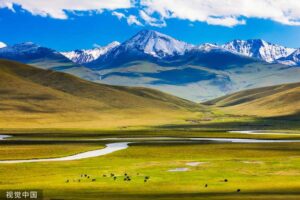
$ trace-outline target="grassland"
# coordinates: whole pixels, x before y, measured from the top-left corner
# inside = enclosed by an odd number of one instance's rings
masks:
[[[102,148],[112,140],[100,141],[105,138],[128,137],[207,137],[231,138],[280,139],[300,139],[300,125],[297,110],[299,106],[299,84],[294,84],[251,90],[231,95],[209,102],[210,106],[199,105],[158,91],[144,88],[120,87],[93,83],[82,80],[70,75],[40,69],[14,62],[2,60],[0,64],[0,133],[15,136],[6,140],[0,140],[0,160],[49,158],[66,156]],[[103,156],[74,161],[8,164],[0,164],[0,188],[4,190],[43,189],[45,199],[101,199],[108,200],[161,199],[165,200],[182,199],[300,199],[300,168],[300,143],[237,144],[187,141],[147,141],[139,138],[139,143],[132,143],[128,149]],[[268,130],[268,132],[283,132],[285,135],[250,135],[227,132],[231,130]],[[168,170],[177,168],[189,168],[184,172],[169,172]],[[125,172],[131,177],[131,181],[123,181]],[[199,162],[199,166],[187,166],[188,162]],[[109,176],[112,172],[118,177],[115,181]],[[81,174],[88,174],[90,178],[82,178]],[[149,181],[144,182],[146,176],[150,176]]]
[[[226,113],[233,113],[243,115],[251,115],[261,117],[273,117],[285,116],[290,117],[299,118],[300,108],[300,83],[294,83],[290,84],[286,84],[268,87],[252,89],[239,92],[222,97],[205,103],[208,105],[213,105],[223,109]]]
[[[298,143],[274,144],[232,144],[210,143],[174,143],[149,142],[145,143],[132,144],[128,149],[101,157],[64,162],[13,164],[0,164],[0,184],[2,189],[28,189],[36,188],[43,189],[45,199],[170,199],[299,199],[300,195],[299,169],[300,163],[299,151],[300,147]],[[53,156],[69,155],[85,149],[87,150],[103,146],[103,142],[93,142],[86,143],[66,143],[67,148],[63,150],[52,144],[45,144],[38,146],[31,144],[9,144],[13,146],[4,146],[4,150],[0,151],[0,160],[15,158],[15,153],[13,149],[26,149],[21,156],[28,158],[35,158],[44,157],[40,150],[46,152]],[[169,172],[170,169],[186,167],[190,169],[185,172]],[[123,180],[125,172],[132,178],[130,182]],[[199,166],[187,166],[188,162],[200,162]],[[117,177],[116,182],[109,176],[113,172]],[[82,178],[80,174],[88,174],[90,179]],[[150,180],[145,183],[144,176],[149,176]],[[68,146],[76,146],[72,153]],[[109,177],[103,177],[104,173]],[[97,179],[93,183],[91,179]],[[238,194],[237,189],[242,190]],[[223,181],[228,178],[228,182]],[[208,184],[207,189],[204,184]]]

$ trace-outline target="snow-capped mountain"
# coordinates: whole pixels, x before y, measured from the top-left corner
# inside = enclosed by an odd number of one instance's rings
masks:
[[[197,50],[209,52],[209,51],[218,49],[221,50],[225,50],[225,49],[221,47],[216,44],[207,43],[203,43],[203,44],[196,46],[192,49],[195,50],[195,49]]]
[[[79,64],[83,64],[91,62],[97,59],[101,56],[107,53],[107,52],[120,45],[120,43],[116,41],[115,41],[103,47],[92,48],[94,49],[80,50],[76,50],[68,52],[61,52],[61,53],[75,63]]]
[[[297,49],[297,50],[293,52],[293,53],[286,57],[282,58],[279,59],[278,62],[285,65],[294,66],[300,66],[300,49]]]
[[[169,36],[155,31],[149,30],[142,30],[137,34],[129,40],[122,44],[125,50],[126,49],[131,50],[129,49],[134,49],[157,58],[162,58],[177,55],[181,55],[185,53],[185,52],[193,47],[193,45],[180,41]]]
[[[194,48],[194,45],[193,45],[180,41],[169,36],[152,30],[142,30],[128,40],[124,42],[117,47],[113,49],[103,56],[91,63],[87,66],[94,68],[98,68],[101,66],[106,65],[103,67],[116,66],[128,62],[139,59],[146,60],[162,60],[167,58],[185,54],[190,49]]]
[[[25,42],[23,43],[18,44],[11,46],[5,46],[5,47],[0,49],[0,53],[1,55],[14,56],[19,55],[26,55],[26,54],[30,55],[36,53],[40,47],[40,46],[31,42]]]
[[[35,65],[36,66],[42,68],[52,69],[57,68],[66,68],[76,66],[76,65],[67,58],[58,52],[52,49],[35,44],[31,42],[26,42],[24,43],[16,44],[12,46],[8,46],[1,48],[0,49],[0,58],[8,59],[18,61],[27,64]]]
[[[5,43],[1,42],[0,43],[0,48],[3,48],[7,46]]]
[[[236,40],[224,45],[205,43],[201,45],[194,45],[183,42],[161,33],[149,30],[143,30],[121,44],[113,43],[106,47],[89,50],[80,50],[60,53],[54,50],[31,43],[24,43],[5,47],[0,49],[0,57],[21,62],[43,68],[69,73],[84,79],[95,82],[116,85],[151,87],[188,99],[196,101],[204,101],[241,90],[287,83],[298,82],[300,78],[300,49],[287,48],[260,40]],[[74,61],[81,64],[74,64]]]
[[[255,40],[235,40],[226,44],[222,45],[222,47],[228,50],[245,56],[252,57],[258,59],[263,60],[270,63],[274,62],[278,59],[284,57],[286,57],[293,53],[296,49],[286,47],[274,44],[269,43],[263,40],[257,39],[253,39]]]

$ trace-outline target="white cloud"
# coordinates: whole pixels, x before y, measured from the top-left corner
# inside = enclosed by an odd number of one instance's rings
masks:
[[[127,22],[130,26],[131,25],[143,26],[143,25],[138,19],[135,15],[131,15],[127,16],[123,13],[114,11],[113,13],[112,11],[112,15],[117,17],[120,20],[124,18],[124,20],[125,18]]]
[[[242,19],[243,20],[240,20],[236,18],[232,17],[228,17],[220,18],[209,17],[206,22],[209,24],[214,25],[224,25],[222,26],[232,27],[238,25],[242,25],[246,24],[246,21]]]
[[[143,24],[138,20],[136,16],[132,15],[130,15],[129,17],[128,15],[127,22],[130,26],[131,25],[143,26]]]
[[[160,20],[150,16],[144,11],[142,10],[141,9],[139,13],[140,15],[140,16],[145,22],[151,26],[159,27],[163,27],[166,26],[166,22],[164,20]]]
[[[114,11],[113,13],[112,11],[112,15],[115,16],[120,20],[123,18],[125,18],[125,15],[122,13]]]
[[[100,11],[104,9],[112,10],[119,9],[123,9],[132,7],[131,0],[0,0],[0,8],[9,8],[14,12],[13,5],[18,5],[22,7],[22,9],[26,10],[33,14],[33,15],[48,16],[59,19],[67,19],[68,17],[65,11]]]
[[[112,15],[117,17],[120,20],[124,18],[124,20],[125,18],[127,22],[130,26],[131,25],[143,26],[143,24],[139,21],[137,17],[133,15],[126,16],[125,14],[118,12],[114,11],[113,13],[112,11]]]
[[[272,20],[283,24],[300,26],[300,0],[0,0],[0,8],[7,8],[15,12],[14,7],[16,4],[34,15],[47,16],[59,19],[68,19],[68,12],[79,15],[99,13],[105,10],[111,10],[113,15],[120,19],[126,19],[128,24],[143,25],[140,21],[151,26],[161,27],[166,26],[165,19],[175,18],[188,20],[191,22],[199,21],[214,25],[220,25],[230,27],[245,24],[248,18],[256,18]],[[128,16],[124,13],[128,8],[132,8],[136,14],[132,14]]]
[[[246,23],[245,18],[254,18],[269,19],[287,25],[300,25],[300,0],[188,0],[141,0],[141,5],[149,16],[157,12],[163,19],[174,18],[187,19],[185,20],[206,22],[209,24],[227,26],[231,27],[237,25]]]

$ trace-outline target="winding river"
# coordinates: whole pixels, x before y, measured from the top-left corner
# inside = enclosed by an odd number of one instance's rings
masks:
[[[89,151],[69,156],[56,158],[31,159],[23,160],[6,160],[0,161],[0,164],[24,163],[41,162],[67,161],[78,160],[88,158],[96,157],[106,155],[118,151],[123,150],[128,148],[130,143],[137,143],[141,140],[148,141],[155,141],[153,140],[162,141],[206,141],[232,143],[283,143],[296,142],[300,142],[300,140],[279,140],[257,139],[249,139],[227,138],[182,138],[162,137],[155,137],[151,138],[112,138],[96,139],[100,141],[106,140],[123,141],[119,142],[110,143],[106,144],[106,147],[102,149]],[[0,135],[0,140],[3,140],[12,136],[8,135]],[[131,141],[135,142],[125,142],[124,140]]]
[[[245,130],[243,131],[227,131],[230,133],[236,133],[245,134],[256,135],[254,134],[259,135],[287,135],[300,136],[299,132],[298,134],[296,133],[289,133],[279,132],[275,132],[259,130]]]
[[[106,144],[106,147],[102,149],[84,152],[85,153],[80,153],[73,155],[64,157],[56,158],[35,159],[21,160],[8,160],[0,161],[0,164],[5,163],[25,163],[40,162],[44,162],[63,161],[67,161],[78,160],[88,158],[96,157],[105,155],[114,152],[128,148],[128,143],[130,142],[121,142],[117,143],[114,143]]]

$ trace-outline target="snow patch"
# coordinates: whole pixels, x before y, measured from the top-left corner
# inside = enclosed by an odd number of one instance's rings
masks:
[[[296,49],[286,47],[274,44],[269,43],[263,40],[257,39],[253,40],[235,40],[226,44],[222,45],[223,48],[228,50],[234,53],[237,53],[242,55],[259,59],[263,60],[270,63],[275,62],[277,59],[291,55]]]
[[[63,55],[75,63],[79,64],[83,64],[91,62],[97,59],[108,52],[112,49],[120,45],[120,43],[116,41],[115,41],[103,47],[98,47],[93,49],[89,49],[85,50],[86,49],[80,50],[76,50],[68,52],[61,52]]]
[[[8,47],[7,46],[5,43],[1,42],[0,43],[0,48]]]

